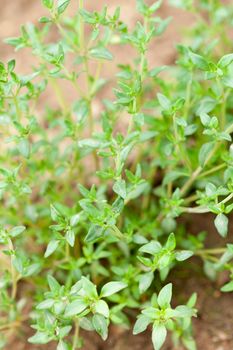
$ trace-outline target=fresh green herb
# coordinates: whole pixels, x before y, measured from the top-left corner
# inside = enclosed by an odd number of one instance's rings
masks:
[[[171,4],[191,12],[196,20],[188,31],[184,44],[177,45],[177,62],[168,66],[153,66],[148,58],[153,43],[153,53],[156,57],[156,39],[163,34],[172,19],[159,17],[160,0],[150,5],[144,0],[136,0],[134,11],[138,12],[138,21],[132,30],[121,18],[120,7],[111,13],[106,6],[99,12],[90,12],[84,7],[83,0],[78,0],[78,8],[69,15],[70,0],[41,0],[48,15],[41,18],[38,25],[30,24],[22,26],[20,36],[6,39],[17,50],[29,48],[35,57],[31,73],[23,76],[17,72],[17,61],[0,62],[0,117],[2,144],[0,176],[1,217],[0,228],[1,253],[0,258],[0,348],[7,346],[9,332],[18,329],[29,319],[35,332],[29,339],[29,343],[44,344],[54,340],[57,350],[76,350],[84,344],[79,329],[97,332],[104,341],[107,337],[110,323],[128,327],[131,319],[130,307],[139,314],[133,331],[136,335],[152,325],[152,342],[155,350],[162,348],[169,330],[175,345],[182,343],[187,350],[196,350],[190,319],[198,314],[195,308],[196,294],[192,295],[186,305],[171,306],[172,284],[164,281],[173,280],[175,294],[176,284],[170,273],[178,264],[180,268],[193,269],[185,260],[197,256],[215,272],[228,271],[230,280],[221,288],[223,292],[233,292],[233,246],[224,240],[220,247],[206,248],[202,234],[195,236],[189,234],[179,218],[187,214],[195,222],[197,216],[212,212],[217,234],[227,240],[229,228],[229,215],[233,209],[233,147],[232,143],[233,65],[232,41],[228,33],[232,24],[233,6],[224,5],[219,1],[172,0]],[[131,46],[135,55],[129,64],[117,61],[116,44],[121,50]],[[116,77],[109,82],[104,71],[107,64],[117,68]],[[98,99],[101,107],[96,113],[95,103]],[[24,305],[32,305],[32,311]]]

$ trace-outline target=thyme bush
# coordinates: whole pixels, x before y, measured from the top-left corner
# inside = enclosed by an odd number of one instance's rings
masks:
[[[223,292],[233,291],[233,245],[223,239],[220,247],[206,248],[206,234],[192,235],[177,218],[189,215],[195,223],[199,214],[213,213],[216,230],[222,238],[227,238],[229,215],[233,208],[233,148],[232,143],[233,121],[232,117],[233,97],[233,54],[228,52],[232,46],[230,30],[232,23],[233,5],[223,5],[217,0],[199,0],[196,5],[192,0],[171,0],[172,5],[191,11],[194,19],[182,43],[177,46],[177,62],[168,66],[151,66],[148,62],[148,51],[153,50],[156,63],[156,37],[161,36],[172,19],[159,17],[160,0],[150,4],[137,0],[134,9],[140,18],[132,30],[121,20],[120,7],[110,14],[106,6],[99,12],[88,12],[82,0],[75,3],[77,10],[68,17],[70,0],[41,0],[48,14],[40,19],[38,25],[29,24],[22,26],[20,36],[5,40],[17,50],[29,48],[35,57],[30,75],[19,75],[15,59],[0,64],[0,116],[2,145],[0,174],[1,218],[0,240],[1,246],[0,315],[1,347],[6,349],[9,336],[28,319],[36,333],[28,339],[30,343],[45,344],[55,340],[57,350],[75,350],[83,345],[79,330],[96,331],[105,341],[110,323],[128,327],[134,322],[133,334],[138,334],[151,325],[153,347],[157,350],[161,348],[169,330],[175,345],[181,343],[189,350],[197,349],[192,334],[191,318],[196,315],[196,294],[191,295],[186,305],[171,306],[172,292],[171,275],[177,265],[191,271],[190,258],[195,255],[201,259],[205,273],[213,279],[222,271],[227,269],[230,281],[221,287]],[[130,63],[118,64],[116,77],[109,82],[105,75],[105,63],[115,65],[116,60],[112,52],[116,44],[121,51],[133,47],[135,54]],[[96,115],[94,102],[101,101],[101,111]],[[44,103],[46,94],[51,100]]]

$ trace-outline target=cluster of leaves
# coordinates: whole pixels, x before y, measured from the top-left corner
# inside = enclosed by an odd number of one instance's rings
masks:
[[[145,0],[136,0],[137,22],[133,29],[121,20],[120,7],[111,14],[106,6],[99,12],[89,12],[80,0],[78,7],[69,0],[41,0],[47,15],[40,18],[38,25],[30,24],[22,26],[20,37],[9,38],[5,41],[17,50],[28,48],[32,51],[33,70],[24,75],[18,73],[15,60],[0,64],[0,119],[3,151],[1,155],[0,182],[1,217],[0,224],[0,287],[0,348],[4,348],[11,336],[28,318],[28,305],[32,305],[30,316],[36,333],[28,340],[32,343],[43,344],[53,341],[58,350],[75,350],[83,345],[79,330],[96,331],[105,341],[110,323],[129,327],[133,316],[141,309],[134,327],[134,334],[142,332],[151,324],[154,350],[161,349],[169,330],[176,345],[181,343],[189,350],[197,349],[192,334],[191,318],[196,315],[196,294],[192,295],[187,304],[171,308],[172,284],[162,285],[170,276],[170,271],[178,265],[182,268],[193,269],[184,261],[195,255],[203,260],[204,272],[213,280],[223,270],[229,271],[229,282],[222,287],[223,292],[233,291],[233,245],[224,240],[222,246],[206,248],[203,233],[196,235],[190,234],[178,218],[188,214],[192,218],[212,212],[215,228],[222,238],[227,238],[229,227],[229,215],[233,209],[233,148],[232,143],[233,123],[231,113],[233,105],[233,54],[228,52],[232,44],[228,34],[232,22],[233,6],[224,6],[218,1],[171,0],[172,4],[190,11],[194,19],[187,37],[188,45],[177,44],[177,62],[169,66],[151,66],[147,57],[150,50],[156,51],[156,38],[164,33],[172,18],[161,18],[158,11],[162,4],[161,0],[149,5]],[[116,47],[134,50],[134,57],[122,62],[117,62]],[[117,64],[116,78],[110,80],[104,68]]]

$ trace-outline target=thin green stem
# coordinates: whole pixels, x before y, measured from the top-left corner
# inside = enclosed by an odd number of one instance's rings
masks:
[[[180,208],[184,211],[182,212],[191,213],[195,213],[193,214],[197,213],[196,214],[206,213],[210,211],[208,208],[204,207],[203,207],[199,206],[201,207],[188,208],[184,207]]]
[[[65,255],[67,262],[69,260],[70,254],[70,247],[68,243],[69,242],[66,242]]]
[[[126,238],[125,237],[121,231],[120,231],[116,225],[115,225],[111,226],[111,227],[115,234],[117,238],[122,239]]]
[[[232,199],[233,197],[233,193],[232,193],[228,195],[225,199],[220,202],[221,203],[225,203]]]
[[[14,256],[15,255],[11,254],[11,275],[12,281],[11,298],[14,300],[16,298],[17,290],[17,273],[14,266],[13,262]],[[10,238],[9,237],[8,242],[9,249],[13,254],[14,250],[14,247],[12,242]]]
[[[73,340],[72,346],[72,350],[76,350],[77,348],[79,337],[79,321],[77,318],[75,321],[75,330]]]
[[[177,155],[182,154],[183,162],[190,170],[192,169],[189,158],[188,157],[181,143],[181,139],[180,141],[177,125],[176,120],[176,115],[174,112],[173,117],[173,125],[175,140],[175,146]]]
[[[217,248],[201,249],[196,251],[195,254],[201,255],[202,254],[216,254],[216,255],[225,253],[227,249],[228,248],[221,247],[223,248]]]
[[[189,179],[183,186],[180,191],[182,197],[184,195],[191,186],[193,183],[197,178],[199,176],[203,169],[208,163],[219,147],[224,141],[219,141],[221,142],[217,142],[212,150],[209,154],[203,166],[204,167],[198,166]],[[232,132],[233,132],[233,123],[226,128],[225,132],[229,134]]]
[[[192,87],[193,79],[193,74],[191,71],[190,79],[187,85],[186,94],[185,104],[184,109],[184,118],[187,119],[188,117],[188,113],[190,108],[191,96]]]
[[[82,17],[80,13],[79,14],[78,18],[79,22],[78,21],[79,25],[79,29],[78,27],[79,33],[79,40],[80,48],[82,51],[84,44],[84,25]],[[79,0],[79,11],[83,9],[84,5],[84,4],[83,0]]]
[[[54,91],[57,98],[58,103],[65,114],[67,113],[68,107],[66,103],[66,99],[63,92],[60,87],[58,83],[54,78],[50,78],[49,81],[50,82],[52,86]]]
[[[211,169],[206,171],[199,175],[199,178],[205,178],[205,177],[210,175],[226,167],[227,165],[228,164],[224,163],[219,165],[215,167],[214,167]]]
[[[184,187],[182,187],[180,192],[181,196],[183,196],[191,186],[196,179],[198,177],[202,170],[202,168],[200,165],[193,173],[189,179],[183,186]]]

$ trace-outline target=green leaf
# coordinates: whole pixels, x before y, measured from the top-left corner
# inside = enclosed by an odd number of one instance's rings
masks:
[[[229,282],[222,287],[221,290],[223,292],[232,292],[233,290],[233,281],[231,281]]]
[[[88,331],[93,331],[94,329],[93,325],[90,319],[86,317],[83,317],[81,318],[79,323],[81,328]]]
[[[171,103],[167,97],[160,93],[157,93],[157,96],[159,103],[163,110],[169,110],[171,107]]]
[[[23,260],[21,256],[17,256],[17,253],[14,257],[13,255],[13,265],[18,272],[19,272],[22,276],[24,271]]]
[[[212,142],[207,143],[203,144],[199,152],[199,163],[201,167],[204,167],[205,164],[208,159],[208,158],[212,151],[214,146],[214,143]]]
[[[125,180],[119,179],[120,180],[116,180],[118,181],[114,183],[113,187],[113,191],[117,194],[124,199],[125,199],[127,195],[126,186]]]
[[[221,213],[217,215],[214,221],[215,226],[218,232],[222,237],[226,237],[228,232],[228,217]]]
[[[174,315],[176,315],[173,317],[187,318],[187,317],[189,318],[195,315],[195,310],[194,310],[191,308],[185,305],[180,305],[176,307],[174,311],[175,311]]]
[[[101,237],[102,237],[104,230],[105,229],[98,225],[91,225],[91,226],[85,238],[85,241],[89,243],[93,242]]]
[[[18,144],[18,149],[21,155],[26,158],[29,158],[30,152],[30,144],[28,140],[24,138],[20,140]]]
[[[57,9],[59,15],[63,13],[66,9],[70,2],[70,0],[58,0]]]
[[[47,247],[46,251],[44,255],[45,258],[49,257],[54,251],[58,248],[59,244],[60,241],[58,240],[54,240],[50,241]]]
[[[152,335],[152,339],[153,345],[155,350],[160,350],[165,341],[167,335],[167,331],[165,326],[163,325],[154,325],[153,328]]]
[[[220,68],[224,68],[231,64],[233,61],[233,53],[225,55],[219,60],[218,65]]]
[[[191,60],[194,65],[195,66],[200,69],[204,71],[208,70],[209,68],[208,62],[205,60],[203,56],[196,54],[190,51],[189,54],[189,56]]]
[[[171,233],[168,238],[165,246],[167,250],[168,249],[170,251],[174,250],[176,246],[176,241],[174,233]]]
[[[149,72],[149,76],[155,78],[153,77],[157,77],[158,74],[167,68],[167,66],[160,66],[162,67],[157,67],[153,69]]]
[[[82,287],[84,291],[86,294],[86,296],[93,298],[97,298],[98,296],[95,284],[93,283],[87,278],[83,276],[81,280],[82,282]]]
[[[149,184],[145,181],[146,182],[142,182],[135,186],[134,186],[130,189],[129,190],[126,199],[128,201],[134,199],[147,192],[149,188]]]
[[[26,227],[24,226],[17,226],[13,228],[9,231],[9,233],[11,237],[15,237],[21,234],[21,233],[25,231]]]
[[[162,289],[159,293],[157,301],[159,306],[162,308],[165,308],[169,306],[171,302],[172,294],[172,284],[170,283],[168,284],[162,288]]]
[[[42,0],[43,5],[49,9],[50,9],[54,6],[53,5],[54,0]]]
[[[107,297],[112,295],[127,287],[127,284],[123,282],[109,282],[102,287],[100,295],[102,297]]]
[[[208,96],[206,97],[204,97],[200,102],[198,108],[196,112],[196,116],[197,115],[201,117],[202,124],[206,126],[210,120],[211,119],[209,116],[209,120],[205,115],[202,119],[202,114],[206,114],[210,112],[215,108],[217,104],[217,100],[212,98]],[[206,118],[206,122],[204,122],[204,118]]]
[[[110,51],[106,48],[102,46],[98,46],[89,50],[90,56],[94,58],[109,60],[112,60],[113,58],[113,56]]]
[[[70,219],[70,223],[71,227],[75,227],[78,223],[80,219],[80,213],[73,215]]]
[[[48,281],[49,287],[52,292],[56,294],[59,291],[61,286],[60,285],[58,282],[53,276],[49,275],[48,275],[47,279]]]
[[[77,315],[84,311],[88,306],[87,302],[82,299],[77,299],[75,300],[69,304],[67,306],[65,310],[64,316],[67,317],[69,317]]]
[[[36,334],[28,339],[28,342],[34,344],[46,344],[52,340],[53,338],[49,335],[47,333],[41,332],[38,331]]]
[[[103,340],[106,340],[108,335],[108,324],[107,320],[104,316],[99,314],[95,314],[92,319],[92,323],[94,328],[98,334],[102,337]]]
[[[51,18],[44,16],[42,16],[39,20],[40,23],[47,23],[52,22]]]
[[[109,317],[109,308],[107,303],[103,300],[98,300],[95,304],[95,313],[101,314],[102,315],[107,318]]]
[[[66,240],[71,247],[73,247],[75,242],[75,234],[73,230],[69,230],[69,232],[68,230],[65,236]]]
[[[149,324],[151,320],[147,316],[143,315],[141,317],[140,315],[136,322],[133,329],[133,334],[135,335],[140,333],[144,331],[145,331]]]
[[[14,70],[16,63],[17,62],[13,59],[9,61],[7,65],[7,68],[9,72],[12,72]]]
[[[151,270],[150,272],[144,273],[144,274],[140,276],[139,283],[139,288],[140,294],[144,293],[150,286],[154,278],[154,274]]]
[[[177,261],[182,261],[186,260],[192,256],[193,256],[193,252],[189,250],[181,250],[183,251],[176,252],[175,255]]]
[[[55,301],[54,299],[48,299],[43,301],[37,305],[36,309],[40,310],[49,309],[54,305]]]
[[[152,241],[142,246],[139,250],[141,252],[147,253],[152,255],[156,254],[160,252],[162,248],[161,244],[157,241]]]
[[[187,172],[182,171],[178,171],[174,170],[175,171],[171,171],[167,173],[166,173],[163,179],[163,184],[166,185],[178,179],[178,178],[185,177],[189,176]]]
[[[69,350],[69,347],[67,343],[66,343],[62,340],[60,340],[56,349],[57,350]]]
[[[79,141],[78,144],[79,147],[82,148],[90,148],[95,149],[100,147],[100,141],[90,138],[86,139],[84,139]]]
[[[51,217],[53,221],[59,221],[62,217],[61,213],[59,211],[55,206],[51,204],[50,207]]]

